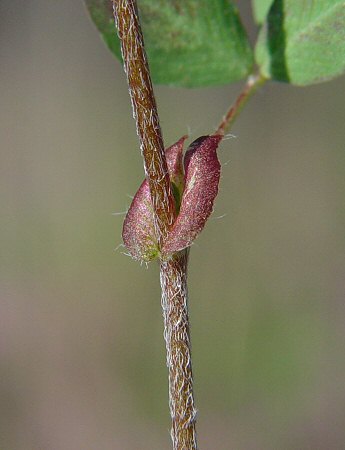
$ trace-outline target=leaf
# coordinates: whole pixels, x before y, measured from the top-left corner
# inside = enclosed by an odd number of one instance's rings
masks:
[[[340,75],[345,72],[345,0],[275,0],[270,10],[265,23],[261,30],[256,48],[256,59],[262,73],[265,77],[302,86],[325,81]]]
[[[244,78],[251,69],[253,61],[252,52],[245,32],[240,21],[238,11],[230,0],[138,0],[139,10],[148,57],[153,81],[158,84],[191,87],[226,84]],[[120,54],[120,48],[112,14],[111,0],[85,0],[93,20],[111,51],[119,58]]]
[[[264,21],[273,2],[273,0],[252,0],[253,15],[254,15],[255,20],[258,24],[262,24]]]
[[[148,262],[158,256],[159,251],[156,239],[153,218],[153,211],[148,181],[145,179],[135,195],[125,218],[122,234],[123,240],[131,256],[135,259]],[[169,174],[172,182],[176,187],[178,191],[183,189],[183,178],[182,159],[183,145],[187,136],[183,136],[179,141],[166,150],[166,155]]]
[[[218,135],[201,137],[192,143],[186,153],[184,161],[185,167],[185,185],[180,208],[180,212],[174,224],[163,245],[161,252],[164,257],[181,250],[191,245],[194,240],[202,230],[213,209],[213,204],[218,192],[218,188],[220,176],[220,165],[216,152],[218,145],[222,138]]]

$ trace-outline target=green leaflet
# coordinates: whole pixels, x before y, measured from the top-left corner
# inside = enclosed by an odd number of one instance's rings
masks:
[[[240,21],[237,10],[229,0],[138,0],[138,5],[149,62],[153,80],[157,84],[192,87],[219,85],[237,81],[245,77],[251,71],[253,60],[252,52],[245,32]],[[110,0],[85,0],[93,21],[101,33],[104,40],[112,52],[119,58],[120,54],[120,47],[115,28],[112,13],[112,5]]]
[[[261,30],[255,52],[257,62],[263,75],[269,78],[302,86],[325,81],[342,74],[345,70],[345,0],[275,0]]]

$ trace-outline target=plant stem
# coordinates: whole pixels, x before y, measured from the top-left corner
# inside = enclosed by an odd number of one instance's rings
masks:
[[[190,337],[187,297],[187,269],[189,248],[177,253],[170,259],[166,261],[161,261],[161,269],[160,276],[162,291],[162,304],[164,320],[164,335],[166,343],[167,357],[167,364],[169,372],[169,403],[172,420],[171,436],[174,450],[197,450],[195,425],[196,411],[194,404],[192,367]]]
[[[112,0],[115,20],[120,38],[125,71],[127,78],[137,132],[144,161],[145,173],[149,183],[153,210],[153,216],[157,241],[160,248],[175,219],[174,200],[170,182],[157,109],[137,9],[136,0]],[[187,297],[187,271],[189,248],[172,255],[168,260],[160,260],[160,278],[162,293],[162,304],[164,320],[164,334],[166,345],[169,376],[169,403],[172,422],[171,436],[174,450],[197,450],[195,425],[196,411],[194,404],[192,366]],[[253,76],[248,79],[245,88],[223,119],[215,134],[223,136],[233,122],[248,99],[265,80],[259,76]]]
[[[262,75],[258,74],[259,75],[250,75],[244,88],[226,114],[223,118],[215,133],[215,134],[223,136],[225,135],[225,132],[229,130],[231,126],[235,121],[237,117],[242,110],[244,106],[252,95],[256,92],[258,88],[264,84],[266,80]]]
[[[168,232],[174,220],[174,203],[166,161],[163,142],[144,44],[135,0],[113,0],[114,15],[121,42],[122,53],[136,125],[143,157],[146,176],[149,183],[154,215],[154,221],[158,245],[160,246]],[[172,420],[172,427],[171,434],[174,450],[196,450],[195,416],[196,412],[194,405],[188,309],[187,304],[187,278],[188,250],[184,250],[173,255],[169,260],[161,261],[160,266],[160,275],[162,294],[162,304],[164,320],[164,334],[167,352],[167,363],[169,374],[169,403]]]
[[[154,214],[154,221],[157,240],[159,247],[174,221],[174,201],[166,161],[163,141],[155,98],[150,75],[137,9],[136,0],[113,0],[114,15],[121,43],[122,54],[132,103],[133,113],[139,138],[141,151],[143,156],[145,173],[149,183]]]

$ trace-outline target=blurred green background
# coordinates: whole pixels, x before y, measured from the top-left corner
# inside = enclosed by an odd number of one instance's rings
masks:
[[[165,358],[157,264],[153,263],[146,269],[114,249],[121,243],[122,215],[111,215],[125,210],[144,175],[123,70],[103,44],[80,1],[0,1],[1,166],[0,439],[0,450],[159,450],[170,449]],[[345,77],[326,84],[302,89],[270,83],[248,104],[232,131],[237,136],[222,143],[219,155],[223,164],[221,188],[213,216],[192,250],[189,283],[196,399],[200,448],[212,450],[345,449],[345,308],[344,297],[345,261],[344,212],[345,176]],[[157,87],[156,94],[167,146],[189,131],[192,139],[212,131],[242,86],[238,84],[219,88],[190,90]],[[250,25],[248,1],[241,10]]]

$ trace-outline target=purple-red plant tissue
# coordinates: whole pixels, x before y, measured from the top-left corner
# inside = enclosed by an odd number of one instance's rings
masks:
[[[134,259],[141,260],[148,262],[158,256],[159,252],[154,226],[153,217],[153,211],[148,181],[145,179],[135,195],[125,218],[122,234],[123,241],[130,254]],[[166,151],[166,158],[171,182],[175,184],[178,189],[183,189],[183,169],[182,158],[184,142],[188,136],[183,136],[180,140],[171,146]]]
[[[185,174],[185,184],[180,207],[180,212],[173,225],[171,230],[166,239],[161,250],[163,256],[176,252],[190,246],[197,236],[202,230],[213,209],[213,204],[218,192],[218,188],[220,176],[220,164],[217,155],[217,148],[222,138],[219,134],[197,138],[189,147],[184,158]]]
[[[182,137],[178,142],[167,149],[166,154],[168,169],[175,197],[175,206],[178,213],[171,229],[159,250],[155,234],[152,207],[149,186],[147,180],[142,183],[133,200],[125,219],[122,236],[124,243],[132,257],[139,260],[150,261],[159,255],[163,258],[167,258],[173,253],[190,246],[197,236],[202,230],[213,209],[213,204],[217,195],[220,176],[220,165],[217,155],[217,149],[222,137],[217,135],[199,137],[189,146],[184,159],[184,175],[183,173],[182,158],[183,146],[186,136]]]

